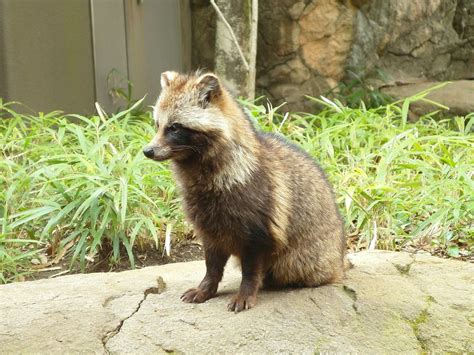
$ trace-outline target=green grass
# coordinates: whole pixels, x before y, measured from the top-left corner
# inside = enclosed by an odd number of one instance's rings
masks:
[[[109,117],[104,115],[89,117],[74,115],[66,116],[59,112],[32,116],[18,114],[0,100],[0,142],[2,149],[0,164],[0,283],[15,281],[33,271],[32,260],[37,263],[38,253],[46,254],[49,260],[70,256],[72,263],[84,267],[105,257],[112,265],[125,256],[133,266],[135,250],[147,248],[162,249],[167,229],[172,228],[175,239],[183,236],[188,230],[184,223],[173,180],[166,164],[158,164],[143,157],[142,150],[154,133],[150,115],[139,110],[140,101],[129,109]],[[335,188],[338,202],[346,224],[351,250],[367,249],[372,241],[380,249],[422,248],[437,254],[445,254],[455,257],[472,257],[474,250],[473,212],[474,208],[474,136],[471,132],[474,122],[474,114],[445,121],[436,121],[426,117],[416,123],[406,122],[408,105],[388,105],[375,109],[349,109],[335,101],[319,101],[328,108],[317,114],[302,114],[280,115],[275,110],[252,104],[246,104],[263,129],[282,133],[316,158],[327,172]]]
[[[89,118],[77,115],[64,116],[58,112],[37,116],[19,115],[3,104],[0,128],[0,143],[3,148],[3,156],[0,162],[0,192],[1,233],[0,238],[0,283],[19,277],[23,271],[29,272],[29,263],[35,252],[45,248],[57,255],[65,248],[70,248],[73,263],[76,259],[83,268],[86,263],[106,255],[112,264],[117,262],[124,250],[133,266],[134,262],[133,247],[147,247],[151,244],[158,249],[164,238],[165,226],[173,223],[178,231],[182,226],[182,218],[177,209],[175,189],[169,170],[162,164],[157,164],[143,157],[142,148],[154,133],[150,115],[135,117],[132,108],[108,118],[96,116]]]

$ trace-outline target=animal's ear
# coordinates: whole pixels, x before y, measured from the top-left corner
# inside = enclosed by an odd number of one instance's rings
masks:
[[[198,89],[198,96],[199,94],[198,100],[200,104],[205,109],[209,104],[213,100],[221,94],[222,90],[220,82],[217,76],[213,74],[209,73],[201,75],[197,80],[196,85]]]
[[[166,71],[161,74],[161,85],[162,89],[163,89],[167,88],[170,84],[178,75],[178,73],[173,71]]]

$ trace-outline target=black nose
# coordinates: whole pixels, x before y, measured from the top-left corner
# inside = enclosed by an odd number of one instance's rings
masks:
[[[143,150],[144,155],[148,158],[153,158],[154,154],[154,152],[153,148],[147,147]]]

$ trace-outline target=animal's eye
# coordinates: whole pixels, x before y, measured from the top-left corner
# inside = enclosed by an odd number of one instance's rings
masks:
[[[181,125],[177,123],[174,123],[168,127],[168,131],[173,133],[178,131],[180,129]]]

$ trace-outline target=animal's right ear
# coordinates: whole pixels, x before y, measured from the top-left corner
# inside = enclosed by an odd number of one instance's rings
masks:
[[[209,73],[200,76],[197,80],[196,85],[199,91],[199,95],[198,100],[201,106],[206,109],[210,102],[221,94],[222,90],[220,82],[217,76],[213,74]]]
[[[168,87],[173,80],[177,77],[178,73],[173,71],[166,71],[161,74],[161,85],[162,89],[164,89]]]

